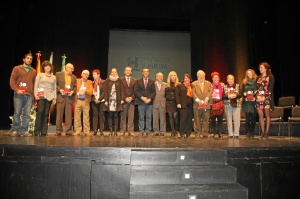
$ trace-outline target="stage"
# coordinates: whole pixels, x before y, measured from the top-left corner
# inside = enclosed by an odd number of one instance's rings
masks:
[[[139,132],[135,132],[135,136],[109,136],[109,131],[104,131],[105,135],[87,136],[56,136],[54,131],[50,131],[47,136],[25,137],[11,137],[9,130],[0,130],[0,139],[1,155],[0,162],[0,172],[1,176],[0,191],[5,198],[127,198],[189,198],[193,199],[206,198],[216,198],[220,195],[224,198],[296,198],[300,193],[298,188],[300,175],[300,133],[297,128],[293,133],[294,137],[288,137],[287,129],[283,127],[281,136],[277,136],[277,130],[272,129],[269,139],[260,139],[257,132],[254,139],[247,139],[243,132],[239,138],[228,138],[227,134],[223,134],[223,138],[198,138],[193,135],[188,138],[172,137],[168,131],[164,136],[153,136],[153,132],[147,136],[139,136]],[[234,182],[227,183],[218,179],[232,173],[233,177],[226,176]],[[181,176],[191,176],[192,182],[186,182]],[[185,157],[186,163],[180,160]],[[212,177],[217,182],[211,182]]]
[[[189,148],[193,149],[202,148],[236,148],[243,147],[241,148],[253,147],[257,148],[274,147],[289,147],[300,146],[300,137],[293,137],[272,135],[267,139],[260,139],[258,134],[256,134],[254,139],[247,139],[244,133],[238,138],[228,138],[228,134],[223,134],[223,138],[201,138],[195,137],[193,133],[190,138],[171,137],[169,131],[163,136],[153,136],[153,132],[148,136],[139,136],[139,132],[135,132],[135,136],[129,136],[127,135],[121,137],[119,132],[117,136],[109,136],[109,132],[105,131],[104,136],[100,136],[99,133],[95,136],[65,136],[65,133],[61,136],[55,136],[55,132],[49,132],[48,136],[24,137],[11,137],[8,130],[1,130],[0,135],[0,144],[13,145],[19,145],[42,146],[50,147],[54,146],[71,147],[113,147],[137,149],[148,148],[183,148],[181,149]]]

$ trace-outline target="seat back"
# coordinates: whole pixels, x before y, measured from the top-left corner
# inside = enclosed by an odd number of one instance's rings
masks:
[[[284,111],[283,107],[275,106],[273,111],[270,111],[270,117],[273,118],[283,118],[284,112]]]
[[[278,102],[278,106],[283,106],[281,107],[291,106],[289,107],[295,106],[295,97],[293,96],[287,96],[285,97],[280,97]]]
[[[292,108],[292,117],[300,117],[300,106],[296,106]]]

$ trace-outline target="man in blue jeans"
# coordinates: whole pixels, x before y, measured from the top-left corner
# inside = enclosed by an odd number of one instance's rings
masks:
[[[26,54],[23,58],[23,64],[14,67],[11,74],[10,81],[10,86],[14,93],[13,101],[14,105],[14,111],[12,127],[12,132],[11,136],[20,136],[18,135],[27,136],[32,136],[28,131],[29,124],[30,120],[30,112],[33,105],[34,87],[35,80],[36,76],[36,71],[31,65],[33,58],[32,54]]]
[[[152,118],[152,114],[153,100],[155,96],[155,84],[153,80],[149,79],[149,75],[150,73],[148,68],[144,68],[142,71],[142,78],[138,79],[134,87],[134,93],[136,97],[136,102],[138,106],[139,120],[139,131],[141,136],[145,132],[147,136],[149,134],[151,130]],[[146,120],[146,128],[145,125],[145,118]]]

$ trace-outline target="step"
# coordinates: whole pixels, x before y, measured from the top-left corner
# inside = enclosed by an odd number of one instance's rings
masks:
[[[132,150],[131,165],[206,165],[225,164],[226,162],[227,153],[225,150],[217,149],[200,149],[196,151],[183,150],[177,151],[171,150]]]
[[[130,190],[130,198],[133,199],[154,199],[152,198],[159,199],[165,199],[169,198],[176,199],[201,199],[199,198],[212,199],[218,198],[227,199],[248,199],[248,190],[244,187],[237,183],[221,183],[223,184],[203,185],[190,185],[164,184],[142,185],[131,185]]]
[[[236,168],[229,165],[204,165],[200,166],[131,166],[131,176],[130,183],[133,184],[199,184],[222,183],[236,183]]]

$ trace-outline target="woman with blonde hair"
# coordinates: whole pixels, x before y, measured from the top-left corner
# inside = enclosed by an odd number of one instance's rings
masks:
[[[168,113],[170,125],[171,127],[171,135],[172,137],[177,135],[178,127],[178,113],[177,109],[176,100],[175,96],[176,88],[180,83],[178,79],[177,73],[174,71],[170,71],[167,80],[167,86],[165,90],[166,104],[166,112]]]
[[[246,134],[247,132],[246,138],[254,138],[254,132],[256,123],[256,119],[257,111],[255,107],[256,102],[255,101],[255,91],[256,85],[257,75],[253,69],[247,69],[245,73],[245,77],[243,80],[242,89],[241,91],[243,95],[242,106],[242,112],[245,113],[246,125]]]

